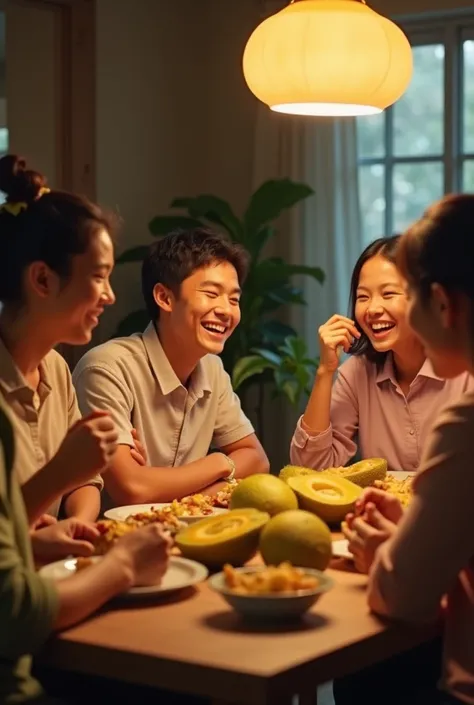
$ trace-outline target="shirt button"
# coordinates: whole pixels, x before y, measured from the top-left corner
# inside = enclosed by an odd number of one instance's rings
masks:
[[[414,429],[410,429],[409,434],[413,436],[415,433]]]

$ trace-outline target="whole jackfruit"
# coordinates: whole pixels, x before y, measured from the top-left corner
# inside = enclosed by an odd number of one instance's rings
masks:
[[[298,502],[296,496],[289,486],[280,479],[272,475],[262,473],[249,476],[241,480],[239,484],[232,493],[230,501],[230,509],[249,508],[253,508],[265,512],[272,516],[284,511],[298,508]]]

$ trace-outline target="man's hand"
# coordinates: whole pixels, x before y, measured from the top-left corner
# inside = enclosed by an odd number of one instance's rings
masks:
[[[134,447],[130,447],[130,453],[132,457],[139,465],[143,466],[147,466],[147,455],[145,447],[140,440],[138,433],[136,429],[132,429],[132,436],[134,440]]]
[[[93,543],[100,535],[94,525],[83,522],[74,518],[70,518],[31,532],[31,539],[34,558],[37,564],[44,564],[65,558],[70,555],[87,557],[92,555],[94,551]]]
[[[98,473],[107,469],[116,451],[118,435],[113,420],[107,412],[93,412],[80,420],[70,428],[58,451],[50,463],[54,468],[54,472],[58,472],[63,475],[67,474],[71,482],[77,486],[84,484]]]

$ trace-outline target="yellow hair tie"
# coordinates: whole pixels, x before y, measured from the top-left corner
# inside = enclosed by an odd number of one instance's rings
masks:
[[[8,212],[14,216],[18,216],[22,210],[27,210],[28,206],[27,202],[6,202],[0,206],[0,211],[4,210]],[[50,192],[52,190],[47,187],[41,187],[39,190],[35,200],[37,200],[42,196]]]

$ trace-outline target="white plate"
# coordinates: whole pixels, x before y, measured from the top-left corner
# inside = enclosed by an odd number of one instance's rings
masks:
[[[134,587],[119,596],[123,598],[132,599],[144,596],[157,596],[166,594],[192,586],[205,580],[208,575],[208,571],[201,563],[180,557],[171,557],[168,569],[164,576],[160,585]],[[44,577],[58,581],[71,576],[76,572],[76,558],[68,558],[42,567],[39,572]],[[101,561],[102,557],[92,557],[93,562]]]
[[[348,549],[348,541],[345,539],[338,540],[334,540],[332,543],[332,551],[333,557],[350,559],[351,561],[353,558],[353,556]]]
[[[150,512],[153,508],[160,509],[170,506],[170,503],[155,503],[151,504],[143,504],[131,505],[116,507],[108,510],[103,514],[106,518],[118,521],[124,521],[131,515],[144,512]],[[214,508],[212,512],[206,515],[184,516],[179,516],[178,519],[186,524],[190,524],[215,515],[224,513],[228,511],[227,509],[219,508]]]
[[[404,480],[409,477],[413,478],[414,477],[416,473],[415,472],[401,471],[390,471],[389,469],[388,473],[396,479],[399,480]]]

